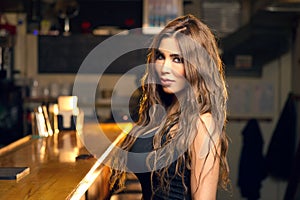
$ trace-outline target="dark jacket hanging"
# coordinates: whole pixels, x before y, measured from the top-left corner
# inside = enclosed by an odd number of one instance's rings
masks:
[[[266,169],[265,160],[262,152],[264,143],[262,135],[260,129],[259,125],[256,119],[251,119],[244,128],[242,132],[243,138],[243,145],[240,157],[238,183],[242,196],[249,199],[259,199],[260,195],[261,181],[267,176]]]
[[[278,121],[269,145],[266,157],[267,167],[268,172],[270,176],[276,179],[283,180],[288,180],[290,173],[292,169],[292,165],[295,153],[296,139],[296,106],[295,101],[291,92],[288,96],[280,117]]]

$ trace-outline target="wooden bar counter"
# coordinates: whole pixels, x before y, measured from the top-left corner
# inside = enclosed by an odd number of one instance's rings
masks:
[[[77,155],[89,154],[89,152],[82,142],[78,135],[75,131],[62,131],[47,138],[33,138],[28,136],[12,144],[0,149],[0,167],[30,167],[30,173],[19,180],[0,180],[0,199],[30,199],[34,200],[41,199],[78,199],[83,198],[86,193],[86,189],[82,189],[81,185],[83,181],[89,185],[94,181],[96,177],[87,180],[86,176],[96,163],[97,158],[81,159],[76,160]],[[109,140],[113,141],[122,131],[116,124],[110,123],[100,125]],[[87,131],[92,132],[97,125],[84,125],[83,133]],[[101,140],[98,145],[101,146]],[[104,150],[107,146],[102,147]]]

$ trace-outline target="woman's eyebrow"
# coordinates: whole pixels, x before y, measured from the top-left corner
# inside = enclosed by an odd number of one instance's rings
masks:
[[[162,54],[162,52],[158,49],[156,49],[155,53],[158,54]]]
[[[179,54],[170,54],[170,57],[181,57],[181,55]]]
[[[178,53],[172,53],[168,55],[171,57],[183,57]],[[156,54],[158,54],[164,55],[166,54],[162,51],[158,49],[156,50]],[[163,49],[163,50],[168,51],[168,50]]]

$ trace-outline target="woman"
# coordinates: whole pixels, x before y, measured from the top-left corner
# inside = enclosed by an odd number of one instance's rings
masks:
[[[216,199],[218,184],[226,188],[229,181],[228,176],[229,171],[226,157],[228,145],[227,137],[224,130],[226,118],[227,89],[225,83],[222,64],[215,39],[209,28],[198,19],[191,15],[186,15],[175,19],[167,24],[159,34],[155,36],[148,55],[147,69],[142,81],[142,95],[139,113],[139,120],[136,125],[122,142],[119,149],[115,150],[107,163],[112,169],[110,178],[111,188],[123,185],[120,177],[124,177],[125,172],[129,170],[135,173],[141,183],[143,195],[143,199]]]

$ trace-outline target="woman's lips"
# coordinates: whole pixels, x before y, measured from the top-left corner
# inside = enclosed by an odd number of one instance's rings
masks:
[[[163,86],[167,86],[171,85],[174,81],[170,79],[165,78],[161,78],[161,83]]]

